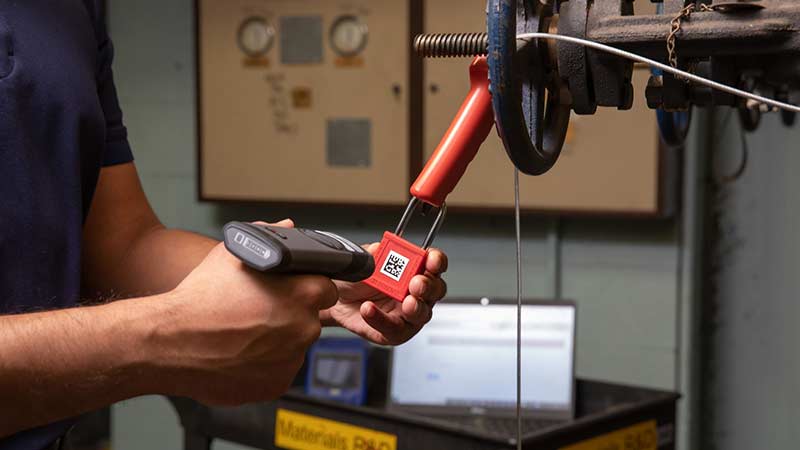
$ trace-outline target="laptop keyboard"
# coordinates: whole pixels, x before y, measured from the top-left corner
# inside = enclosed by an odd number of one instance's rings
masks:
[[[516,436],[517,430],[517,419],[505,417],[467,416],[454,416],[450,417],[444,417],[441,419],[469,428],[475,428],[482,431],[505,436]],[[565,421],[553,419],[541,419],[523,418],[522,423],[522,427],[523,433],[529,433],[562,424]]]

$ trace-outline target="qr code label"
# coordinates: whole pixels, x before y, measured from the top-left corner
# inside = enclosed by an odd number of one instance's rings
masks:
[[[404,271],[409,263],[409,259],[391,250],[380,272],[396,281],[400,281]]]

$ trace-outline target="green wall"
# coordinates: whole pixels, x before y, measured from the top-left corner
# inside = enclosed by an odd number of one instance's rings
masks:
[[[717,240],[712,253],[714,269],[710,276],[714,294],[706,313],[704,330],[708,337],[708,358],[704,367],[704,398],[708,412],[703,448],[713,450],[783,449],[798,448],[800,415],[800,329],[797,324],[800,313],[799,291],[800,243],[797,233],[800,228],[800,180],[797,175],[800,162],[800,131],[786,129],[776,114],[766,117],[758,132],[746,136],[749,155],[747,168],[739,181],[719,184],[714,199],[713,212],[718,222],[714,229]],[[726,126],[720,127],[714,147],[716,156],[714,166],[716,175],[732,173],[742,160],[742,147],[736,117]],[[724,113],[720,113],[719,121],[723,123]]]

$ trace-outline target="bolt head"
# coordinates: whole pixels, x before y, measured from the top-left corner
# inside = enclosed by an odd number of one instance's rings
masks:
[[[652,109],[660,108],[663,104],[663,77],[654,75],[649,78],[645,93],[647,101],[648,107]]]
[[[619,106],[618,110],[630,110],[633,106],[635,96],[634,89],[632,84],[628,82],[625,84],[623,94],[623,104]]]

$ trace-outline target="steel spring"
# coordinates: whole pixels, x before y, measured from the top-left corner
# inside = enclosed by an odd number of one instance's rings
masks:
[[[420,56],[428,58],[457,57],[467,57],[488,55],[488,33],[454,33],[452,34],[426,34],[418,35],[414,40],[413,46],[416,53]]]

